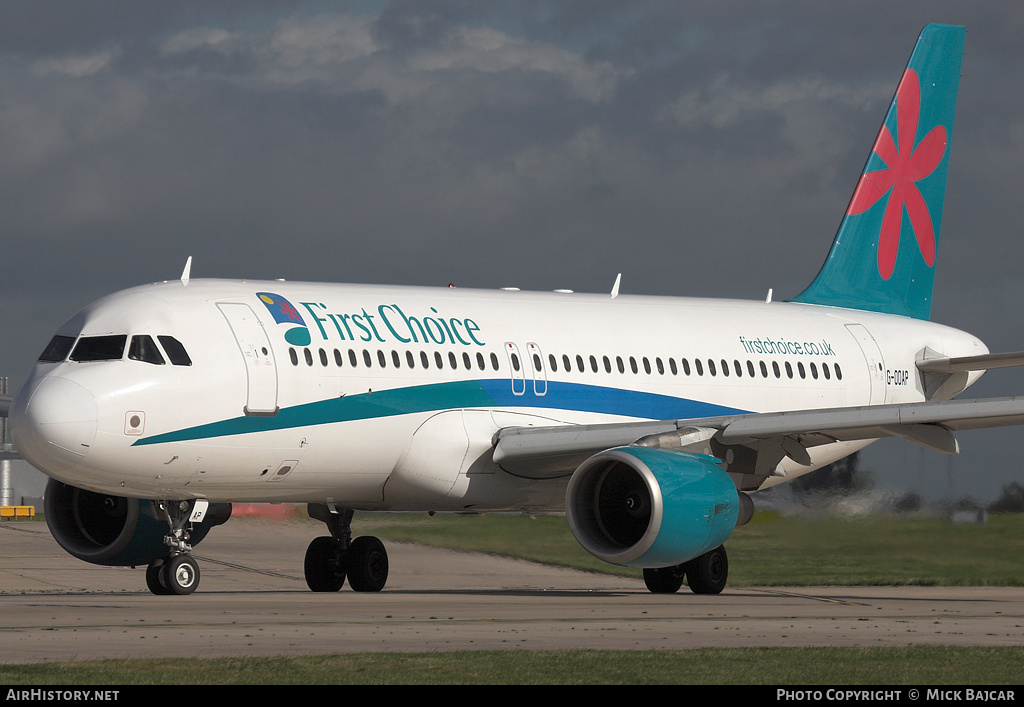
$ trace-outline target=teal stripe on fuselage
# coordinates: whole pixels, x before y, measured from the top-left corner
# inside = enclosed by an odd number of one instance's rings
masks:
[[[650,419],[679,419],[734,414],[744,411],[688,399],[613,388],[561,382],[548,382],[546,395],[538,396],[533,392],[531,380],[522,396],[513,394],[509,378],[439,383],[384,390],[323,400],[282,409],[276,416],[242,416],[147,437],[136,441],[133,446],[188,441],[388,417],[407,414],[470,408],[533,408],[576,411]]]

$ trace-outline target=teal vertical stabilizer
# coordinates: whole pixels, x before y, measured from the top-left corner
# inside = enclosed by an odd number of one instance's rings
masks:
[[[809,287],[791,301],[903,315],[926,320],[930,315],[934,276],[965,33],[965,27],[931,24],[924,28],[906,68],[840,226],[824,266]]]

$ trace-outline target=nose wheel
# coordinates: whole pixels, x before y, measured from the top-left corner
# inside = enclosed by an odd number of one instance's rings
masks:
[[[190,555],[183,554],[165,558],[159,558],[152,561],[147,568],[146,573],[147,586],[154,595],[185,595],[193,593],[199,584],[200,574],[198,563]]]
[[[188,542],[190,535],[190,519],[195,518],[200,521],[208,505],[204,500],[201,509],[196,509],[197,501],[183,501],[177,502],[153,501],[156,508],[169,524],[169,533],[164,538],[164,543],[172,550],[170,555],[152,560],[146,569],[146,581],[148,589],[155,595],[187,595],[193,593],[199,585],[200,571],[197,561],[188,554],[192,549]],[[193,511],[199,511],[198,516]]]

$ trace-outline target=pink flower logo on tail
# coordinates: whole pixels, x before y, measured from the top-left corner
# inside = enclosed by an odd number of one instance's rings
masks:
[[[929,268],[934,265],[936,244],[933,224],[927,205],[916,184],[935,170],[945,154],[947,143],[947,131],[941,124],[933,128],[922,140],[915,151],[913,144],[918,128],[921,101],[919,80],[915,70],[907,69],[897,90],[897,126],[899,147],[898,149],[887,126],[883,125],[872,150],[888,166],[884,169],[863,174],[856,188],[846,213],[851,216],[863,213],[888,194],[888,200],[883,217],[878,246],[878,269],[882,278],[888,281],[894,270],[901,232],[903,210],[905,206],[922,255]]]

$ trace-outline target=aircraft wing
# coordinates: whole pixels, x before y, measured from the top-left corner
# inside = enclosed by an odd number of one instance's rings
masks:
[[[748,463],[740,472],[765,478],[776,473],[777,464],[787,456],[800,464],[811,464],[807,448],[832,442],[901,437],[937,451],[956,454],[958,447],[953,431],[1024,424],[1024,396],[1004,398],[942,401],[745,414],[693,419],[543,427],[506,427],[497,433],[493,460],[509,473],[529,478],[552,478],[567,475],[591,455],[612,447],[632,444],[697,451],[721,455],[726,448],[742,452]]]

